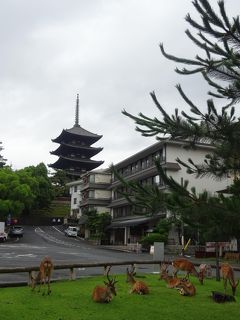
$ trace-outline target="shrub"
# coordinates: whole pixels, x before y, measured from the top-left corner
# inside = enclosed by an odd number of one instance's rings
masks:
[[[158,233],[152,233],[148,235],[141,239],[140,242],[142,244],[143,248],[147,248],[145,249],[151,248],[149,247],[155,243],[153,242],[166,242],[167,238],[167,235]]]

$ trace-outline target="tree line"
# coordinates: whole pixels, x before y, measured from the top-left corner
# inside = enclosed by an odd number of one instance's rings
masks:
[[[3,166],[0,170],[0,220],[5,221],[10,214],[12,217],[17,218],[23,215],[29,215],[34,210],[50,208],[49,207],[53,199],[59,196],[65,196],[69,194],[66,184],[68,178],[64,172],[57,172],[50,177],[46,166],[43,162],[35,166],[31,166],[18,170],[14,170],[9,166]]]

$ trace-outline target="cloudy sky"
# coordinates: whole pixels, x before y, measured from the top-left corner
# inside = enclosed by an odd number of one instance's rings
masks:
[[[198,17],[190,0],[47,0],[36,1],[28,0],[1,1],[0,12],[0,103],[1,113],[0,136],[4,149],[1,153],[15,170],[42,162],[49,164],[56,161],[57,157],[49,154],[59,146],[51,141],[59,135],[63,129],[71,128],[74,124],[76,95],[80,95],[80,125],[87,130],[103,136],[94,146],[105,148],[93,159],[106,161],[102,167],[106,168],[112,163],[117,163],[155,142],[154,138],[145,138],[134,130],[134,122],[120,113],[123,108],[135,115],[140,112],[150,116],[159,116],[148,92],[155,91],[161,104],[171,113],[176,108],[187,109],[175,88],[176,83],[181,83],[187,94],[204,108],[207,88],[200,76],[179,76],[174,72],[175,64],[165,59],[160,52],[159,43],[163,42],[167,52],[179,56],[193,58],[199,51],[183,33],[189,25],[183,19],[189,11],[193,17]],[[225,0],[226,8],[230,17],[235,16],[240,12],[239,0]],[[211,4],[216,5],[217,1],[211,0]]]

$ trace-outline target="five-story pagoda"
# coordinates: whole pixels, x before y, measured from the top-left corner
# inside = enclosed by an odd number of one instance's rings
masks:
[[[57,161],[49,166],[57,170],[60,169],[64,170],[68,175],[78,178],[84,173],[92,170],[100,166],[104,161],[100,161],[92,160],[91,158],[99,153],[103,148],[98,147],[92,147],[92,145],[100,139],[103,135],[98,135],[90,132],[86,130],[79,125],[79,95],[77,95],[76,108],[75,119],[75,123],[73,127],[69,129],[63,129],[60,135],[51,141],[60,144],[58,148],[50,153],[59,157]]]

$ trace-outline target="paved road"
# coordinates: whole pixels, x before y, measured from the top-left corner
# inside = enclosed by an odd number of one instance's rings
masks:
[[[34,266],[38,265],[42,258],[47,255],[52,257],[54,264],[101,262],[111,261],[142,260],[149,260],[153,257],[145,253],[138,253],[140,254],[103,249],[100,247],[91,245],[87,241],[79,239],[66,237],[60,228],[48,226],[50,227],[24,227],[25,233],[23,238],[10,240],[5,243],[0,243],[0,267],[19,267]],[[3,283],[11,281],[26,281],[27,274],[22,273],[20,274],[0,274],[0,283]],[[78,277],[90,275],[102,274],[104,268],[88,268],[76,270],[76,276]],[[69,271],[54,270],[54,278],[56,279],[69,276]],[[125,272],[125,266],[119,267],[113,267],[112,270],[117,273]],[[142,271],[153,271],[153,266],[145,266],[147,265],[141,267]]]

